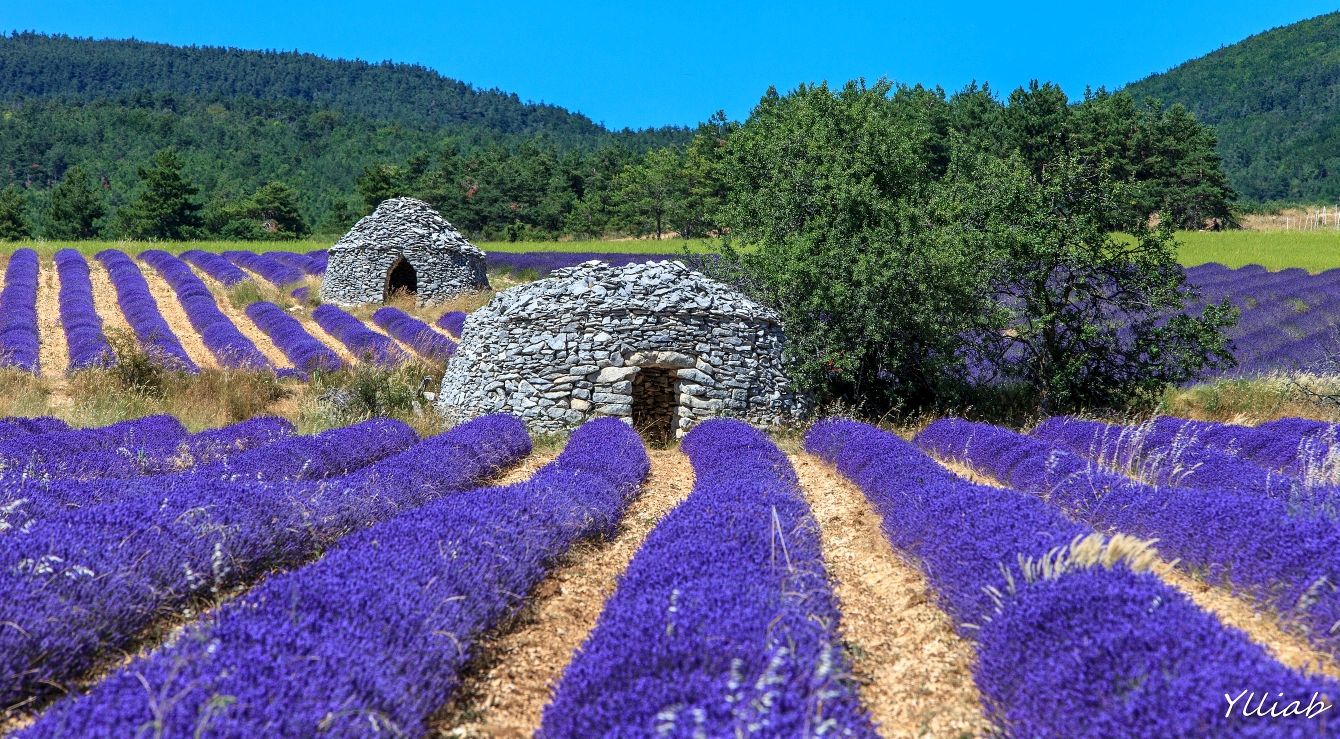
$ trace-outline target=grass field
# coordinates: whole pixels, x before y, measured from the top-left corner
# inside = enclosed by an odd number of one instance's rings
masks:
[[[1256,263],[1272,270],[1300,267],[1315,273],[1340,267],[1340,230],[1314,230],[1310,231],[1272,231],[1178,232],[1179,260],[1188,266],[1210,262],[1217,262],[1234,268]]]
[[[1244,231],[1221,232],[1181,232],[1177,234],[1180,261],[1187,266],[1216,261],[1230,267],[1259,264],[1273,270],[1299,266],[1314,273],[1340,267],[1340,231],[1330,230],[1302,231]],[[89,255],[106,248],[117,248],[132,253],[149,248],[162,248],[176,253],[190,248],[216,252],[231,250],[269,251],[278,250],[303,252],[330,247],[340,235],[319,235],[298,241],[276,242],[199,241],[193,242],[93,241],[75,243],[39,241],[15,242],[11,248],[31,247],[48,257],[61,247],[72,246]],[[479,247],[491,252],[520,252],[551,251],[573,253],[681,253],[686,247],[693,253],[711,252],[713,240],[644,240],[602,240],[523,242],[479,242]]]

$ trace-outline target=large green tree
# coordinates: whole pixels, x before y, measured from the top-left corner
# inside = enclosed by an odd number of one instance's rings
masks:
[[[99,232],[98,221],[106,214],[106,208],[91,178],[83,168],[77,165],[70,168],[58,184],[52,189],[46,210],[43,231],[46,238],[67,240],[95,238]]]
[[[906,403],[930,403],[951,393],[963,366],[957,354],[965,334],[977,328],[987,311],[987,283],[977,255],[962,248],[962,242],[941,241],[922,216],[928,187],[943,173],[945,106],[943,98],[926,90],[906,89],[891,97],[891,84],[882,81],[873,85],[853,81],[838,89],[804,86],[784,97],[771,90],[730,140],[734,177],[725,221],[730,230],[722,269],[781,314],[787,328],[790,360],[796,382],[823,397],[865,402],[876,411]]]
[[[200,190],[184,176],[182,159],[175,149],[167,148],[156,153],[149,165],[138,168],[140,187],[132,201],[118,211],[117,216],[122,231],[129,237],[144,239],[184,239],[197,235],[202,224],[201,205],[197,199]]]
[[[799,384],[821,395],[866,404],[868,410],[963,403],[985,391],[1029,397],[1047,411],[1126,403],[1227,360],[1223,330],[1233,319],[1231,309],[1215,305],[1194,319],[1181,313],[1193,294],[1175,257],[1169,221],[1156,231],[1142,219],[1128,219],[1129,235],[1113,236],[1112,225],[1137,197],[1138,183],[1113,175],[1102,158],[1069,153],[1070,135],[1040,135],[1029,150],[990,147],[991,138],[966,136],[962,121],[992,118],[983,98],[951,103],[936,91],[881,84],[803,87],[784,97],[770,91],[730,141],[733,165],[722,272],[779,312],[786,323],[792,372]],[[1027,92],[1013,130],[1041,131],[1066,109],[1054,92],[1040,87]]]
[[[955,166],[932,200],[931,215],[943,237],[979,257],[981,269],[990,276],[994,321],[967,346],[978,367],[992,368],[1003,382],[1022,384],[1042,411],[1054,413],[1152,400],[1163,386],[1191,379],[1207,368],[1232,365],[1224,331],[1236,320],[1236,312],[1227,305],[1211,305],[1194,318],[1183,310],[1196,295],[1178,261],[1170,223],[1154,229],[1143,223],[1132,224],[1124,235],[1109,231],[1110,214],[1132,200],[1134,186],[1074,155],[1061,155],[1041,167],[1042,176],[1017,153],[1003,159],[975,156]]]
[[[310,233],[310,228],[299,210],[297,193],[289,186],[281,182],[272,182],[264,185],[247,197],[223,207],[206,218],[212,229],[225,237],[256,240],[277,240],[302,238]]]
[[[13,241],[28,238],[32,235],[30,224],[26,216],[27,198],[21,189],[16,185],[10,185],[0,190],[0,241]]]

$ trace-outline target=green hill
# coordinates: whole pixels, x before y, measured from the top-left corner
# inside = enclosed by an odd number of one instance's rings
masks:
[[[255,51],[17,33],[0,36],[0,188],[15,182],[25,187],[36,201],[74,164],[83,165],[102,185],[109,206],[120,206],[135,186],[136,170],[158,149],[172,145],[181,152],[187,174],[208,199],[228,200],[248,193],[267,181],[280,180],[298,189],[308,219],[318,223],[343,206],[357,208],[355,182],[366,166],[399,161],[452,144],[463,152],[538,145],[554,152],[588,152],[610,147],[633,152],[689,139],[688,129],[670,127],[643,131],[610,131],[586,117],[553,105],[523,102],[513,93],[478,89],[418,65],[335,60],[304,53]]]
[[[1181,103],[1214,128],[1219,138],[1219,148],[1230,183],[1244,199],[1333,200],[1340,197],[1340,13],[1332,13],[1262,33],[1126,87],[1136,99],[1151,96],[1168,103]]]

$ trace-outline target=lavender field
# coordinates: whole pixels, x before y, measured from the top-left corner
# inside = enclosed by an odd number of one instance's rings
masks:
[[[676,450],[647,450],[635,430],[615,419],[591,420],[554,451],[536,450],[518,419],[493,415],[423,439],[399,421],[375,420],[306,437],[281,418],[262,418],[196,434],[161,415],[100,428],[74,429],[55,419],[0,418],[0,693],[6,730],[19,737],[130,736],[151,725],[160,736],[433,735],[482,724],[550,737],[625,735],[903,736],[921,730],[1025,736],[1330,736],[1327,710],[1340,685],[1335,628],[1340,602],[1329,583],[1340,567],[1336,425],[1292,418],[1254,428],[1165,418],[1126,427],[1058,417],[1027,433],[953,419],[936,420],[910,441],[876,427],[844,419],[821,420],[788,452],[759,430],[725,418],[701,423]],[[1265,685],[1280,714],[1265,721],[1226,699]],[[934,627],[869,620],[868,613],[909,608]],[[892,581],[872,581],[841,563],[849,557],[895,573]],[[905,665],[891,645],[911,638],[930,652]],[[832,505],[866,513],[834,519]],[[558,633],[549,613],[567,614]]]

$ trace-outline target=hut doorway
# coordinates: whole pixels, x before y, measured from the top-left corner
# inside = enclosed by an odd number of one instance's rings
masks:
[[[673,439],[677,425],[678,402],[676,388],[677,378],[674,370],[670,368],[642,367],[633,377],[631,415],[634,427],[650,442],[656,444],[668,443]]]
[[[394,262],[387,274],[384,297],[387,301],[397,294],[417,295],[417,273],[411,263],[402,256]]]

